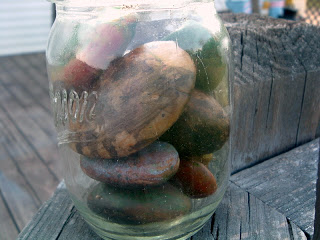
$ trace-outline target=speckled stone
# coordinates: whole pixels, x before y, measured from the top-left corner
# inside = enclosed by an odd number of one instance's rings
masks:
[[[133,191],[128,189],[114,188],[102,183],[100,183],[94,187],[88,196],[88,206],[94,213],[111,221],[117,223],[122,223],[136,225],[158,222],[173,219],[188,214],[191,208],[191,199],[176,188],[168,183],[162,186],[155,187],[144,189],[137,189]]]
[[[90,177],[98,181],[107,183],[113,185],[124,187],[141,187],[153,185],[158,185],[165,182],[177,172],[179,165],[179,157],[177,152],[173,146],[164,142],[155,142],[142,150],[128,157],[113,159],[93,159],[82,156],[80,162],[82,170]]]
[[[176,46],[175,42],[171,41],[148,42],[121,57],[111,62],[108,68],[99,79],[100,84],[97,88],[97,98],[94,110],[95,116],[94,120],[89,122],[75,123],[69,120],[70,140],[70,148],[77,152],[90,158],[107,158],[126,157],[142,149],[155,141],[177,121],[189,99],[195,83],[196,69],[194,64],[187,52]]]

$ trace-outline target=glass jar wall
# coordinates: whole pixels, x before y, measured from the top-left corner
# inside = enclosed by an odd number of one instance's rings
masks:
[[[230,89],[232,73],[230,38],[214,9],[214,3],[210,1],[172,1],[157,3],[150,1],[87,1],[56,1],[57,17],[51,31],[47,49],[47,64],[54,121],[58,134],[59,148],[63,165],[65,182],[76,207],[87,222],[102,238],[110,239],[184,239],[198,231],[211,216],[221,200],[228,184],[229,169],[231,102]]]

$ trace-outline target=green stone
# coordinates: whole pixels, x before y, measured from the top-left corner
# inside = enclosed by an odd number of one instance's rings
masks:
[[[195,63],[197,69],[196,84],[196,88],[203,90],[205,92],[212,92],[222,80],[227,79],[228,75],[228,69],[227,60],[225,54],[226,54],[222,46],[222,37],[226,35],[223,31],[217,35],[212,34],[209,30],[200,24],[194,21],[188,21],[181,29],[174,32],[162,40],[166,41],[171,40],[176,41],[179,47],[187,51],[190,55]]]
[[[212,153],[220,149],[229,138],[230,128],[229,116],[227,114],[220,105],[213,97],[198,90],[193,90],[190,99],[185,108],[183,113],[178,120],[166,133],[161,136],[160,140],[172,144],[178,152],[180,157],[191,156],[199,156]]]
[[[133,225],[137,225],[164,221],[174,219],[189,213],[191,208],[191,199],[185,195],[175,187],[168,183],[162,186],[136,190],[131,190],[119,188],[114,188],[102,183],[97,184],[88,195],[88,206],[94,213],[115,223],[120,223]]]
[[[75,57],[77,50],[79,46],[78,32],[80,27],[79,23],[72,21],[64,23],[58,22],[55,24],[58,25],[59,31],[53,31],[50,42],[54,42],[54,48],[49,48],[47,56],[48,56],[48,60],[49,64],[57,66],[63,66],[68,63],[71,59]]]

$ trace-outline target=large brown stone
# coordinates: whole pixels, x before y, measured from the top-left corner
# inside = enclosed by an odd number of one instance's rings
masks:
[[[177,121],[190,97],[190,92],[194,87],[196,70],[193,62],[188,53],[176,46],[175,42],[171,41],[164,42],[151,42],[143,45],[123,57],[113,61],[100,79],[101,83],[98,91],[98,98],[95,107],[95,121],[78,123],[70,123],[71,148],[79,153],[91,158],[110,158],[127,156],[139,150],[152,143]]]

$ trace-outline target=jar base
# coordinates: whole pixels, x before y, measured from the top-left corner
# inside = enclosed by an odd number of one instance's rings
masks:
[[[134,235],[133,231],[129,233],[112,232],[95,225],[91,222],[88,223],[95,233],[105,240],[153,240],[157,239],[162,240],[185,240],[199,231],[214,213],[210,213],[195,219],[189,219],[189,221],[182,221],[182,223],[173,227],[173,229],[161,229],[158,231],[145,233],[145,232],[136,231]]]
[[[70,195],[77,209],[85,220],[96,234],[97,234],[102,238],[108,240],[180,240],[184,240],[198,232],[210,218],[213,214],[221,201],[226,190],[228,183],[225,180],[218,190],[211,199],[194,199],[192,204],[194,209],[198,209],[184,216],[162,222],[157,222],[145,224],[123,224],[112,222],[112,219],[107,219],[96,214],[80,201],[72,194]],[[206,205],[209,201],[211,204]]]

